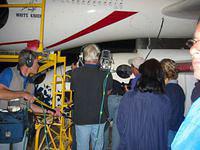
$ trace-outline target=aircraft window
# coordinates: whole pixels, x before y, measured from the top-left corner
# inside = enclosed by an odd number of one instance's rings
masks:
[[[123,7],[124,0],[62,0],[62,2],[64,2],[72,4],[78,4],[92,6],[100,6],[111,7],[115,9],[122,9]],[[53,0],[55,1],[57,1],[55,0]],[[60,0],[57,0],[58,1]]]
[[[0,30],[6,23],[8,18],[9,10],[8,8],[0,8]],[[1,4],[7,4],[7,0],[1,0],[0,3]]]
[[[119,77],[124,78],[124,79],[129,78],[132,73],[131,71],[131,67],[128,65],[124,64],[119,66],[118,65],[116,72]]]

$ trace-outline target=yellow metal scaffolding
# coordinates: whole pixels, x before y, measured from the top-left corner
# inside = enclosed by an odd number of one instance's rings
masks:
[[[70,150],[71,149],[72,141],[71,130],[72,122],[71,117],[71,112],[70,112],[67,120],[64,116],[58,117],[56,118],[59,119],[55,122],[47,123],[41,121],[41,122],[36,124],[36,129],[37,129],[36,133],[35,142],[35,150],[39,150],[40,149],[45,148],[46,143],[45,142],[45,138],[49,137],[50,148],[53,149],[66,150],[66,149]],[[60,109],[63,114],[65,113],[63,108],[67,108],[71,107],[72,103],[72,91],[70,90],[66,90],[65,88],[66,74],[65,75],[66,62],[65,57],[60,57],[60,52],[57,53],[59,54],[52,54],[50,58],[52,58],[52,60],[48,60],[46,64],[44,65],[50,66],[54,65],[54,72],[52,84],[52,106],[53,110],[56,106],[57,99],[56,98],[58,95],[61,96],[61,104]],[[63,70],[64,70],[62,75],[57,74],[57,64],[62,62],[63,66]],[[41,140],[40,136],[41,130],[45,128],[47,129],[47,135],[46,133],[44,137],[43,135]],[[58,92],[57,84],[61,84],[62,89]],[[69,92],[69,99],[66,99],[65,94]],[[37,116],[41,118],[41,114]]]

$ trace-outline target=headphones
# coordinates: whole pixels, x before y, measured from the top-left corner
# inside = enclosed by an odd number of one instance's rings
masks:
[[[28,49],[24,49],[22,50],[21,50],[19,54],[18,63],[19,67],[24,66],[22,65],[26,65],[29,69],[30,68],[33,66],[34,62],[34,61],[37,57],[38,56],[36,52],[35,54],[35,52]]]
[[[28,57],[26,59],[25,63],[27,67],[31,68],[33,65],[34,60],[33,56],[31,52],[29,52]]]

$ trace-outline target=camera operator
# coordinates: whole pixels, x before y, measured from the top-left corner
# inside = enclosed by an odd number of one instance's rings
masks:
[[[101,69],[99,64],[99,60],[100,50],[96,44],[90,44],[85,46],[83,50],[84,66],[79,67],[75,69],[72,73],[71,84],[71,88],[74,92],[74,108],[75,106],[74,115],[74,120],[76,132],[77,150],[89,150],[89,144],[91,140],[92,149],[103,149],[103,142],[105,122],[106,122],[108,115],[107,99],[108,95],[111,91],[112,87],[112,75],[105,70]]]

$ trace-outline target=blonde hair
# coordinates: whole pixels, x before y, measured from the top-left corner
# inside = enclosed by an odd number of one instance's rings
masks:
[[[170,79],[177,79],[178,77],[178,73],[176,68],[176,64],[174,60],[168,59],[165,59],[161,60],[161,65],[163,69],[164,75],[165,78]]]
[[[83,56],[85,61],[91,61],[98,60],[99,59],[100,51],[99,47],[95,44],[90,44],[86,46],[83,50]]]

